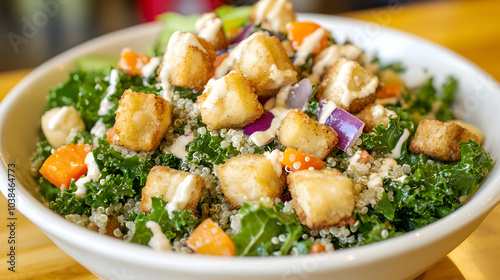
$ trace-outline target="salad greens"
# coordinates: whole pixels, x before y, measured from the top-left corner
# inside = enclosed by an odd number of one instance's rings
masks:
[[[299,254],[308,254],[312,244],[312,240],[299,241],[303,232],[303,227],[295,214],[287,213],[283,211],[284,203],[279,203],[269,207],[250,205],[246,204],[240,209],[239,214],[243,216],[241,220],[241,231],[231,236],[236,248],[236,255],[241,256],[267,256],[277,252],[282,255],[287,255],[294,245],[300,249]],[[281,234],[285,237],[283,240],[272,240]]]
[[[459,82],[453,77],[449,77],[439,90],[433,85],[434,79],[430,78],[418,89],[403,89],[398,103],[384,105],[398,115],[390,118],[388,126],[379,125],[371,132],[362,134],[360,143],[356,144],[349,155],[336,147],[326,159],[326,166],[338,169],[346,175],[350,156],[362,149],[379,158],[388,158],[407,129],[410,135],[403,144],[397,164],[410,170],[397,179],[383,178],[383,192],[375,205],[367,205],[366,211],[354,211],[353,218],[357,223],[336,226],[319,233],[304,226],[297,215],[291,210],[290,195],[286,190],[274,205],[244,204],[239,210],[227,209],[228,217],[221,217],[221,205],[227,206],[215,170],[217,166],[246,151],[225,137],[226,132],[209,130],[198,115],[187,120],[181,117],[184,109],[194,106],[201,91],[174,86],[173,110],[172,127],[158,149],[153,152],[138,152],[110,145],[105,135],[98,137],[91,129],[101,123],[106,130],[113,126],[121,94],[128,89],[138,92],[160,95],[161,87],[154,77],[133,76],[114,68],[116,60],[93,58],[79,60],[77,64],[80,68],[70,73],[68,80],[51,89],[47,98],[46,111],[56,107],[73,106],[79,113],[87,129],[76,133],[70,143],[82,143],[93,145],[92,155],[100,172],[99,179],[85,182],[86,194],[81,198],[76,195],[77,186],[73,178],[68,189],[61,190],[37,173],[41,194],[53,211],[62,215],[75,214],[90,217],[101,208],[111,209],[123,207],[120,233],[125,234],[132,230],[129,241],[147,245],[153,234],[147,223],[156,222],[170,241],[178,242],[187,238],[202,220],[209,217],[227,221],[220,227],[229,235],[235,246],[235,254],[239,256],[266,256],[310,253],[312,245],[325,235],[331,237],[332,248],[347,248],[379,241],[425,226],[449,214],[458,208],[474,193],[493,165],[493,159],[473,140],[461,143],[461,160],[456,162],[441,162],[432,160],[425,155],[409,153],[408,147],[421,119],[433,119],[444,121],[456,119],[451,109]],[[163,197],[151,197],[152,209],[149,214],[130,209],[138,204],[150,170],[157,165],[167,166],[173,169],[201,173],[206,182],[196,213],[186,210],[168,212]],[[200,15],[184,16],[174,13],[167,13],[158,17],[164,24],[163,30],[149,51],[151,55],[161,56],[171,35],[178,30],[196,32],[195,24]],[[250,7],[222,6],[215,11],[223,21],[224,31],[230,31],[249,24]],[[53,152],[47,140],[43,139],[37,144],[33,159],[34,166],[43,163]],[[313,85],[312,96],[303,111],[316,121],[321,104],[316,97],[317,85]],[[181,136],[192,137],[184,147],[185,159],[168,152],[168,147]],[[283,148],[276,139],[262,147],[252,146],[250,152],[258,154]],[[379,67],[399,73],[406,69],[401,63],[396,62]],[[300,70],[300,75],[308,76],[312,61],[310,53],[307,62]],[[98,114],[103,99],[107,99],[111,105],[105,114]],[[335,234],[335,229],[350,231],[347,235]],[[240,228],[229,219],[239,217]]]
[[[152,209],[149,214],[141,213],[135,217],[135,233],[131,241],[135,243],[147,245],[153,234],[151,230],[145,225],[149,221],[157,222],[168,239],[172,240],[177,237],[182,237],[192,231],[200,222],[199,220],[192,215],[190,210],[177,211],[173,211],[171,216],[165,208],[166,202],[161,198],[152,197]]]

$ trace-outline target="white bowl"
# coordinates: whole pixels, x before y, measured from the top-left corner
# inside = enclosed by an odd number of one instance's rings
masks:
[[[448,253],[469,236],[500,200],[500,167],[496,165],[481,187],[469,202],[448,216],[425,227],[385,241],[351,249],[340,250],[332,253],[297,257],[292,256],[263,258],[250,257],[224,258],[156,252],[145,246],[128,243],[89,231],[67,221],[44,206],[37,191],[38,185],[29,173],[29,159],[35,147],[40,119],[48,89],[67,79],[67,73],[73,69],[75,59],[86,54],[117,55],[124,46],[140,51],[153,42],[161,27],[158,22],[133,27],[101,37],[72,49],[50,60],[33,71],[10,92],[0,105],[0,152],[3,163],[0,169],[0,189],[7,196],[7,166],[14,162],[16,178],[16,207],[68,254],[99,277],[113,279],[200,279],[262,279],[401,279],[416,276]],[[491,127],[491,120],[500,120],[500,89],[498,83],[480,68],[454,53],[435,44],[405,33],[377,25],[355,20],[330,16],[303,14],[301,18],[315,21],[333,31],[334,36],[342,41],[346,38],[370,52],[377,52],[383,62],[401,61],[410,69],[427,69],[436,76],[436,84],[441,83],[447,75],[454,75],[460,82],[457,101],[465,120],[479,127],[485,135],[484,147],[497,163],[500,155],[494,144],[500,142],[500,131]]]

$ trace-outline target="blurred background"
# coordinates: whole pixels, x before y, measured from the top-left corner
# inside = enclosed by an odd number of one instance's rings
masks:
[[[100,35],[130,26],[154,20],[156,15],[168,11],[174,11],[185,15],[210,11],[223,4],[244,5],[251,5],[257,0],[106,0],[102,1],[96,0],[0,0],[0,31],[2,38],[0,42],[0,71],[5,71],[24,68],[35,67],[52,57],[74,46]],[[362,9],[419,1],[420,0],[290,0],[294,5],[296,12],[335,14]]]

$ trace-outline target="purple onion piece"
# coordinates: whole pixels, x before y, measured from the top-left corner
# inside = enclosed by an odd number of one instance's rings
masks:
[[[303,109],[312,96],[313,89],[310,81],[308,78],[304,78],[298,83],[292,86],[291,90],[286,101],[287,108],[294,109],[298,108],[299,109]]]
[[[233,39],[229,47],[230,49],[235,47],[241,42],[249,36],[252,30],[253,26],[252,24],[249,24]]]
[[[226,48],[222,48],[224,49],[220,49],[216,51],[216,56],[219,56],[220,55],[228,52],[228,49]]]
[[[337,132],[339,140],[337,145],[341,150],[345,151],[349,148],[353,146],[358,138],[359,138],[363,131],[364,123],[357,118],[346,111],[342,109],[337,107],[333,111],[328,117],[325,122],[325,124],[333,128]]]
[[[258,131],[263,131],[267,130],[271,126],[272,120],[273,120],[275,116],[269,111],[265,111],[259,119],[258,119],[254,122],[248,125],[243,128],[244,132],[246,135],[250,135]]]

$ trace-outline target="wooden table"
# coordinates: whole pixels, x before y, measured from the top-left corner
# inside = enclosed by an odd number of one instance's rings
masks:
[[[439,43],[457,52],[475,63],[500,80],[500,18],[497,14],[500,10],[500,1],[444,1],[405,5],[395,5],[390,7],[344,14],[348,16],[398,28]],[[6,242],[8,234],[6,226],[7,212],[6,199],[1,195],[0,202],[0,279],[98,279],[58,248],[35,226],[18,212],[17,240],[18,244],[18,262],[17,273],[6,274]],[[497,206],[474,233],[446,257],[417,278],[421,280],[442,279],[498,279],[500,272],[500,206]],[[27,70],[0,73],[0,100],[19,81],[30,71]]]

